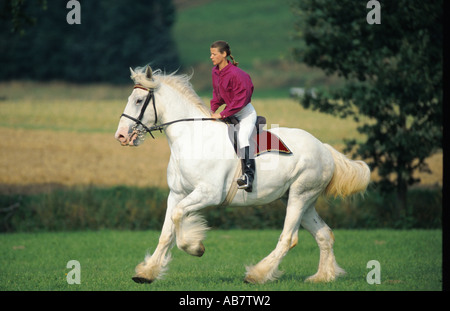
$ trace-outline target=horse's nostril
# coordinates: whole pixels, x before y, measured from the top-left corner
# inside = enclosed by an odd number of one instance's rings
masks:
[[[120,142],[122,145],[126,143],[127,141],[127,137],[123,131],[119,130],[118,130],[115,135],[116,140]]]

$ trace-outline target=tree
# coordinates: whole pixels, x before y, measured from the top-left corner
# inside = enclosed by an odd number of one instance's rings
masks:
[[[62,1],[0,0],[0,7],[5,9],[0,16],[0,28],[9,30],[0,33],[0,80],[17,79],[52,80],[56,79],[77,82],[103,82],[124,83],[129,81],[129,67],[142,66],[150,63],[155,67],[171,71],[179,67],[177,50],[171,36],[171,28],[175,20],[175,9],[171,0],[136,0],[132,2],[124,0],[73,1],[79,4],[81,15],[81,24],[70,24],[66,18],[71,10],[66,6],[70,1]]]
[[[383,193],[396,190],[398,217],[407,211],[406,193],[409,186],[420,181],[412,176],[416,170],[429,171],[425,160],[442,147],[443,59],[443,6],[441,1],[402,0],[385,2],[381,1],[357,2],[350,0],[333,1],[321,0],[295,0],[292,7],[297,19],[295,32],[306,44],[305,48],[293,51],[297,60],[322,69],[328,74],[337,74],[345,79],[344,86],[331,90],[324,89],[315,96],[307,95],[300,101],[303,106],[345,118],[352,117],[360,124],[358,131],[367,137],[367,141],[346,140],[346,152],[353,151],[354,156],[364,158],[372,168],[377,170],[381,180],[378,185]],[[369,24],[366,16],[373,13],[373,3],[380,3],[380,24]]]
[[[9,30],[14,33],[18,33],[22,34],[25,32],[24,28],[31,25],[35,24],[36,21],[34,17],[29,15],[27,11],[26,12],[27,7],[24,2],[26,0],[0,0],[0,11],[1,9],[0,18],[2,20],[7,20],[9,23],[9,29],[3,29],[5,30]],[[47,0],[38,0],[30,5],[39,5],[44,11],[46,8]]]

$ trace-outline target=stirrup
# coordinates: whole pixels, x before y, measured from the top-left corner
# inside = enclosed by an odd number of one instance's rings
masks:
[[[247,189],[249,186],[248,182],[249,178],[248,178],[247,174],[244,173],[238,180],[237,178],[238,189]]]

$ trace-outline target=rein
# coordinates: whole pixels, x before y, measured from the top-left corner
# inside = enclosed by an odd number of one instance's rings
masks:
[[[133,127],[134,132],[136,132],[139,138],[143,140],[146,132],[150,134],[153,139],[156,139],[151,132],[159,130],[162,133],[163,128],[170,125],[178,122],[205,121],[212,121],[218,119],[212,118],[189,118],[176,120],[157,125],[158,118],[157,114],[155,98],[154,94],[154,90],[149,88],[144,87],[138,84],[134,86],[135,90],[137,88],[145,90],[149,92],[142,107],[138,118],[135,118],[123,113],[122,113],[121,117],[125,117],[137,123]],[[149,127],[142,123],[143,117],[148,105],[152,100],[155,117],[155,121],[153,126]],[[139,125],[142,126],[143,130],[139,130],[138,127]]]

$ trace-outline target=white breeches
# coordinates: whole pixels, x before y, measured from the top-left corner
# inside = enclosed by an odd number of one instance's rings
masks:
[[[242,148],[246,147],[250,145],[249,140],[255,127],[256,120],[257,118],[257,114],[254,108],[250,102],[247,105],[234,115],[239,121],[239,126],[238,137],[239,147]]]

